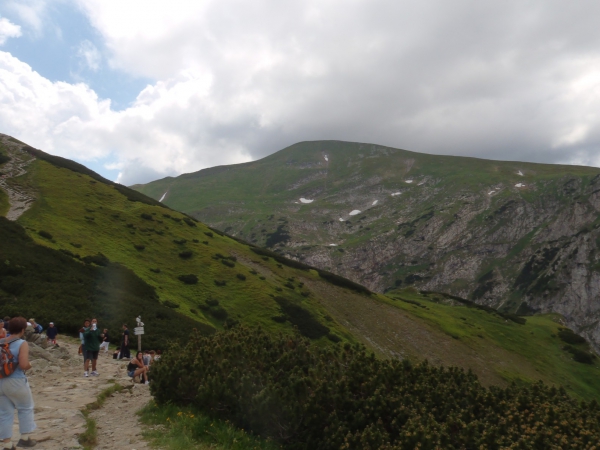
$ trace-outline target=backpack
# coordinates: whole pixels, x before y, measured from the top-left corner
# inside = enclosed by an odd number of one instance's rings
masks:
[[[18,366],[18,361],[15,361],[12,353],[10,350],[9,345],[13,342],[20,339],[18,336],[13,338],[8,338],[0,339],[0,379],[8,377],[13,374]]]

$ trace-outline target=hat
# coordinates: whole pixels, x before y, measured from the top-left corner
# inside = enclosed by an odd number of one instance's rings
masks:
[[[52,322],[50,322],[50,325],[54,325],[54,323]]]

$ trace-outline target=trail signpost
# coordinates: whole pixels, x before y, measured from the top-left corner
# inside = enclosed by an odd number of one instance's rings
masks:
[[[141,351],[141,337],[144,333],[144,324],[141,320],[141,315],[136,318],[137,325],[138,326],[134,328],[134,333],[138,338],[138,351]]]

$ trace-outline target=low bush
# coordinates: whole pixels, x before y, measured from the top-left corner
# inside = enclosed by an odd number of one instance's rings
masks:
[[[183,220],[187,225],[192,227],[196,227],[196,223],[192,219],[188,217],[184,217]]]
[[[137,250],[141,250],[140,251],[145,249],[145,245],[138,244],[134,244],[134,248]]]
[[[253,269],[249,271],[251,272],[250,273],[254,275],[256,275],[259,273],[255,270]]]
[[[235,267],[235,263],[232,261],[228,259],[221,259],[221,263],[226,266],[231,268]]]
[[[149,221],[153,221],[154,220],[152,215],[151,214],[143,213],[140,216],[141,218]]]
[[[594,364],[595,355],[587,351],[579,349],[570,345],[564,345],[563,349],[571,354],[576,362],[587,364]]]
[[[307,310],[301,306],[283,297],[275,297],[275,300],[278,304],[291,323],[296,326],[301,334],[311,339],[317,339],[328,334],[329,332],[329,328],[323,325]]]
[[[278,323],[284,323],[287,321],[287,317],[284,315],[277,315],[279,316],[275,316],[271,317],[272,320]]]
[[[82,244],[76,243],[70,243],[70,245],[76,248],[81,248],[82,246]]]
[[[600,440],[600,407],[595,399],[589,402],[572,400],[562,388],[549,387],[540,382],[523,386],[512,385],[505,388],[481,386],[474,374],[457,368],[432,366],[425,362],[415,365],[407,360],[379,359],[361,347],[349,345],[316,346],[297,335],[272,335],[262,330],[237,327],[208,337],[193,334],[184,348],[173,345],[153,367],[153,379],[150,390],[159,405],[192,406],[216,419],[222,419],[291,450],[310,449],[324,450],[335,449],[479,449],[522,448],[526,449],[565,448],[593,448]]]
[[[208,231],[210,232],[204,232],[205,235],[211,238],[213,238],[213,236],[214,236],[212,232]]]
[[[337,285],[341,287],[348,288],[362,294],[371,295],[371,291],[366,287],[340,276],[324,270],[319,269],[318,272],[320,277],[325,279],[331,283]]]
[[[222,280],[214,280],[214,284],[217,286],[221,287],[226,286],[226,281],[224,280],[220,281]]]
[[[150,268],[149,270],[154,273],[161,273],[161,269],[159,268]]]
[[[266,277],[264,276],[259,276],[259,279],[262,280],[266,280]]]
[[[585,338],[575,333],[571,329],[565,328],[561,328],[558,333],[558,337],[564,342],[568,344],[575,345],[579,344],[586,343]]]
[[[210,299],[206,299],[205,302],[208,306],[215,307],[219,305],[219,301],[216,299],[208,298]]]
[[[180,307],[180,305],[176,303],[169,300],[166,300],[162,303],[166,306],[173,309],[176,309]]]
[[[244,281],[246,280],[246,276],[242,274],[238,273],[236,276],[239,280]]]
[[[83,257],[82,260],[87,264],[94,264],[98,266],[103,266],[103,267],[107,266],[110,262],[108,258],[104,255],[101,253],[99,253],[95,255],[91,255]]]
[[[296,289],[295,288],[295,287],[292,283],[288,282],[287,282],[283,285],[286,287],[292,290]]]
[[[38,231],[38,235],[46,239],[51,240],[53,239],[53,236],[48,232],[43,230],[39,230],[41,231]]]
[[[210,307],[207,305],[203,304],[199,304],[198,307],[201,310],[206,312],[209,311]]]
[[[175,243],[181,245],[185,244],[188,241],[185,239],[176,239],[172,241]]]
[[[198,315],[199,314],[197,310],[193,308],[190,308],[190,312],[195,315]]]
[[[223,307],[219,306],[218,307],[209,309],[209,312],[215,319],[223,321],[223,320],[227,319],[228,315],[227,311],[223,308]]]
[[[197,239],[193,239],[192,242],[197,243],[199,243],[199,240]]]
[[[304,297],[308,297],[310,296],[310,292],[306,291],[302,291],[304,292],[301,292],[301,295]]]
[[[336,334],[330,333],[326,335],[327,339],[331,341],[332,342],[337,343],[342,341],[342,339],[338,336]]]
[[[192,285],[193,284],[197,284],[198,282],[198,278],[196,275],[190,274],[186,274],[188,275],[182,275],[178,276],[178,279],[186,284]]]
[[[178,256],[183,259],[189,259],[192,257],[193,253],[192,251],[187,250],[179,253]]]
[[[59,251],[71,257],[76,259],[80,259],[80,255],[79,254],[75,254],[69,250],[67,249],[60,249]]]
[[[201,242],[205,245],[208,245],[208,241],[203,241]]]

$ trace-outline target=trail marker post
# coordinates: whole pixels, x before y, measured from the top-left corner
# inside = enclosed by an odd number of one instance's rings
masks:
[[[136,318],[137,325],[138,326],[134,328],[134,333],[137,337],[138,339],[138,351],[141,351],[141,337],[144,333],[144,324],[141,320],[141,315]]]

